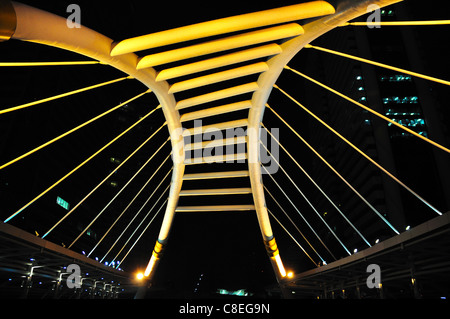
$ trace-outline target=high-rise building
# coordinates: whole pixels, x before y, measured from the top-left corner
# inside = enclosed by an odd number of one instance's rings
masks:
[[[304,94],[302,98],[306,106],[337,131],[438,210],[445,213],[450,207],[450,163],[448,154],[405,131],[313,83],[306,80],[301,84]],[[448,133],[445,120],[446,112],[442,112],[444,97],[436,89],[440,84],[340,56],[305,48],[300,54],[303,58],[291,62],[292,66],[302,69],[308,75],[419,134],[443,145],[449,145]],[[318,122],[308,116],[309,135],[308,139],[321,155],[384,217],[400,232],[435,216],[435,212]],[[430,41],[430,35],[437,29],[417,30],[424,27],[406,26],[402,27],[386,26],[370,28],[366,26],[348,26],[338,28],[317,39],[311,44],[424,74],[433,73],[434,60],[427,55],[424,40]],[[316,157],[312,161],[312,175],[353,223],[371,243],[393,234],[389,227],[348,187]],[[316,199],[318,210],[334,231],[346,242],[356,247],[363,244],[356,232],[352,232],[344,220],[322,195],[318,194]],[[381,21],[392,21],[425,20],[409,2],[403,2],[380,10]],[[322,238],[333,240],[331,232],[323,226],[320,231]],[[366,21],[367,16],[359,17],[359,21]]]

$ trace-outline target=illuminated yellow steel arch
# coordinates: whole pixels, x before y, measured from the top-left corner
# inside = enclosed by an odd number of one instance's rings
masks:
[[[260,127],[266,104],[274,84],[287,63],[306,45],[319,36],[365,13],[370,3],[381,7],[394,3],[399,0],[342,0],[335,8],[326,1],[315,1],[210,21],[159,32],[116,42],[86,27],[68,29],[66,19],[19,3],[0,1],[2,12],[0,19],[0,40],[15,39],[34,42],[73,51],[114,67],[145,84],[158,98],[165,116],[172,144],[174,164],[168,202],[158,238],[145,273],[148,279],[152,278],[168,238],[174,215],[186,211],[206,211],[255,210],[265,245],[278,281],[286,275],[273,234],[265,202],[259,155]],[[249,108],[248,118],[234,121],[215,124],[218,129],[247,126],[247,154],[235,154],[236,158],[247,158],[249,171],[221,172],[194,174],[185,174],[185,150],[193,149],[202,145],[184,145],[182,122],[236,111]],[[241,205],[178,207],[178,200],[181,192],[183,180],[242,177],[249,176],[252,189],[197,190],[196,194],[214,193],[227,194],[249,192],[253,194],[254,205]],[[211,92],[177,101],[173,94],[184,91],[252,74],[260,74],[257,81]],[[252,93],[251,99],[180,115],[179,110],[245,93]],[[135,52],[175,44],[179,46],[141,57]],[[173,62],[179,64],[156,72],[155,67]],[[203,60],[184,64],[180,61],[205,55]],[[197,73],[214,70],[218,68],[227,69],[219,72],[196,76]],[[227,144],[242,143],[242,139],[222,140]],[[301,26],[299,20],[317,18]],[[177,82],[176,78],[188,75],[190,79]],[[235,67],[234,64],[246,62],[245,66]],[[251,62],[266,57],[264,62]],[[234,50],[231,54],[224,51]],[[193,45],[190,40],[197,40]]]

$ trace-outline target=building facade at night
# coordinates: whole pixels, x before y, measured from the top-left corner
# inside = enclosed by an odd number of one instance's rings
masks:
[[[450,210],[450,163],[445,153],[419,141],[416,137],[395,127],[392,123],[388,123],[359,108],[340,97],[312,83],[305,82],[307,91],[306,98],[315,113],[358,147],[431,203],[443,211]],[[440,95],[433,90],[439,85],[398,72],[378,67],[327,53],[314,51],[309,53],[305,65],[308,74],[358,102],[367,106],[396,122],[407,127],[421,135],[444,144],[448,143],[448,133],[445,121],[445,95]],[[318,149],[357,190],[400,231],[418,224],[430,217],[429,208],[415,199],[389,177],[312,119],[309,123],[312,143],[318,145]],[[387,26],[369,27],[353,26],[334,30],[316,41],[315,45],[407,69],[425,72],[426,59],[424,38],[433,33],[418,33],[414,27],[403,27],[395,28]],[[317,160],[312,165],[320,183],[327,186],[336,201],[372,243],[389,235],[382,230],[380,220],[367,212],[367,206],[332,174],[326,171]],[[408,21],[416,9],[410,2],[398,4],[389,9],[380,10],[381,21]],[[326,217],[337,229],[343,225],[338,222],[336,214],[327,210],[325,200],[320,198]],[[345,233],[346,238],[356,237],[355,233]],[[356,21],[365,21],[366,15]]]

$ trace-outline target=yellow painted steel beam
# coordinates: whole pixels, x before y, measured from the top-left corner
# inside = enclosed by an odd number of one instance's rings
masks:
[[[157,74],[156,81],[161,81],[170,79],[191,74],[205,71],[213,69],[243,62],[264,57],[271,56],[281,53],[283,49],[277,44],[273,43],[249,49],[244,50],[197,62],[187,64],[166,69],[161,71]]]
[[[241,119],[239,120],[229,121],[225,122],[208,125],[197,127],[190,128],[183,131],[183,136],[187,136],[191,135],[202,134],[206,132],[211,132],[221,130],[229,129],[238,127],[247,126],[248,124],[248,119]]]
[[[253,205],[217,205],[213,206],[209,205],[211,206],[180,206],[176,208],[176,212],[213,212],[234,211],[251,211],[256,209]]]
[[[303,27],[295,23],[291,23],[283,25],[236,35],[189,46],[149,55],[142,57],[138,62],[136,69],[142,69],[168,63],[224,51],[248,46],[282,39],[297,36],[304,33]]]
[[[334,8],[328,2],[322,1],[311,1],[313,2],[304,3],[256,12],[244,14],[200,23],[132,38],[113,44],[111,52],[112,56],[173,44],[201,38],[266,26],[331,14],[335,12]]]
[[[187,190],[183,190],[180,192],[180,196],[193,196],[212,195],[225,195],[246,194],[250,194],[251,192],[251,188],[223,188],[221,189],[205,189]]]
[[[251,108],[252,104],[250,100],[245,100],[247,101],[242,101],[224,105],[206,109],[193,112],[184,114],[181,116],[180,121],[183,122],[189,121],[202,118],[218,115],[227,113]]]
[[[180,101],[176,103],[176,109],[178,110],[193,106],[210,102],[234,96],[252,92],[256,91],[259,87],[256,82],[249,83],[233,87],[205,94],[191,98],[186,99]]]
[[[234,171],[214,172],[200,173],[186,174],[183,176],[183,180],[190,180],[211,179],[232,178],[247,177],[249,176],[249,172],[244,170],[242,171]]]
[[[188,144],[185,145],[185,151],[191,151],[191,150],[207,148],[224,146],[228,145],[232,145],[244,143],[247,141],[246,136],[237,136],[239,137],[234,137],[223,139],[219,139],[213,140],[194,143]]]
[[[252,64],[232,69],[203,76],[187,80],[175,83],[169,89],[169,94],[175,93],[195,88],[201,87],[220,82],[237,78],[267,71],[269,68],[266,62],[259,62]]]

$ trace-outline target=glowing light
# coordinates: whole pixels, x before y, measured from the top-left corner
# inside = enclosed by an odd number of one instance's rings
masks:
[[[289,278],[293,278],[294,274],[292,271],[290,271],[287,273],[287,277]]]
[[[138,280],[142,280],[144,278],[144,274],[140,272],[140,273],[137,274],[136,277]]]

